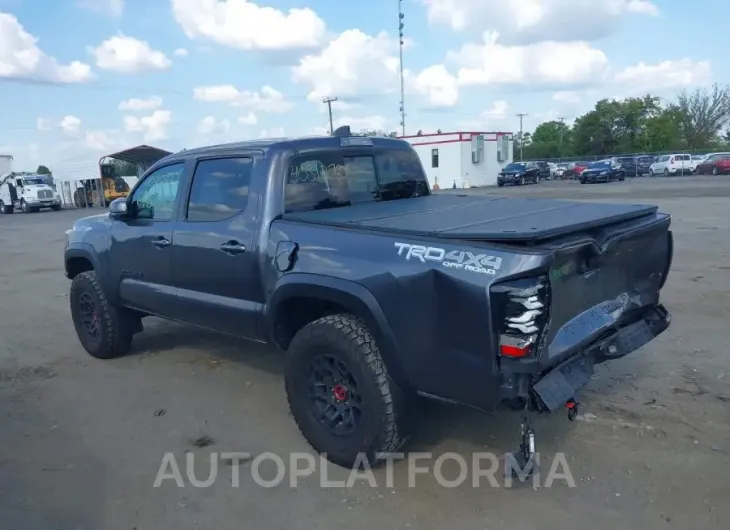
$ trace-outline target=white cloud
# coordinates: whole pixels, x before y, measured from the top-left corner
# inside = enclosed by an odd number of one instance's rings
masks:
[[[259,138],[280,138],[285,137],[284,129],[280,127],[276,128],[265,129],[260,131]]]
[[[234,86],[229,84],[225,85],[203,86],[194,88],[193,94],[195,99],[207,102],[224,102],[236,107],[250,108],[256,111],[275,113],[284,113],[289,111],[294,105],[285,99],[282,93],[269,86],[263,86],[260,92],[246,91],[240,91]]]
[[[138,73],[143,71],[168,69],[172,62],[161,52],[153,49],[148,42],[120,34],[106,40],[97,47],[89,47],[88,52],[95,58],[97,66],[102,69],[123,73]]]
[[[37,128],[39,131],[46,132],[55,129],[59,129],[64,133],[70,135],[74,135],[80,131],[82,122],[78,117],[71,115],[66,115],[59,122],[42,118],[37,118]]]
[[[614,79],[617,83],[627,85],[639,90],[648,92],[656,90],[675,88],[682,88],[690,86],[706,85],[710,83],[712,79],[711,67],[709,61],[694,61],[688,58],[676,60],[669,60],[656,64],[651,65],[640,62],[635,65],[627,67],[616,74]]]
[[[356,28],[342,33],[317,54],[306,55],[301,59],[299,64],[293,68],[293,78],[296,83],[309,85],[311,90],[308,96],[309,100],[319,102],[323,97],[336,96],[344,98],[372,94],[380,94],[397,91],[398,87],[398,71],[397,42],[389,38],[385,31],[374,37],[366,34]]]
[[[230,129],[230,122],[226,119],[218,120],[212,115],[202,119],[198,127],[198,132],[202,135],[209,136],[227,133]]]
[[[224,2],[209,0],[171,0],[173,16],[188,38],[193,39],[203,38],[227,46],[247,50],[281,50],[314,47],[320,44],[325,34],[325,22],[310,8],[292,8],[286,12],[272,7],[263,7],[250,0],[228,0]]]
[[[423,70],[413,79],[413,83],[415,90],[425,96],[429,105],[436,107],[451,107],[455,105],[459,97],[459,92],[458,81],[453,75],[449,73],[444,65],[434,65]]]
[[[544,42],[523,46],[506,46],[498,42],[499,34],[485,31],[482,44],[466,44],[457,52],[448,54],[450,58],[460,66],[457,77],[460,85],[520,84],[561,86],[600,82],[606,74],[608,59],[604,52],[592,47],[587,42]]]
[[[245,115],[238,118],[238,123],[244,125],[256,125],[258,122],[256,115],[252,112],[249,112],[249,113]]]
[[[578,104],[581,100],[580,96],[577,92],[571,91],[560,91],[555,93],[552,97],[553,101],[569,104]]]
[[[167,110],[156,110],[149,116],[142,117],[132,116],[124,116],[124,124],[126,131],[134,133],[144,133],[144,141],[157,141],[167,139],[167,127],[171,121],[171,112]]]
[[[163,104],[163,99],[158,96],[152,96],[146,99],[142,98],[130,98],[119,103],[118,109],[124,111],[131,111],[150,110],[158,108]]]
[[[477,131],[482,131],[490,129],[495,130],[502,130],[507,118],[509,114],[509,106],[507,102],[503,100],[496,100],[489,109],[481,113],[473,120],[460,121],[458,124],[459,128]]]
[[[123,141],[120,137],[117,131],[109,130],[86,130],[84,138],[84,146],[90,149],[109,152],[123,145]]]
[[[184,48],[179,48],[174,50],[174,55],[181,57],[187,57],[189,54],[188,50]]]
[[[84,9],[107,15],[116,18],[122,15],[124,8],[124,0],[76,0],[75,4]]]
[[[81,120],[77,117],[70,115],[68,115],[63,118],[59,124],[59,126],[64,132],[72,134],[79,132],[81,125]]]
[[[500,32],[508,41],[526,44],[548,40],[564,41],[581,40],[597,40],[614,32],[626,14],[635,14],[656,16],[660,12],[655,3],[645,0],[518,0],[420,0],[426,7],[427,17],[432,24],[448,26],[457,32],[471,27],[484,28],[487,23],[489,28]]]
[[[374,115],[361,118],[344,116],[333,120],[335,129],[338,127],[348,124],[353,132],[358,132],[363,129],[383,131],[384,130],[388,133],[388,127],[392,125],[389,120],[381,115]]]
[[[93,76],[89,65],[78,61],[74,61],[66,65],[59,64],[56,59],[44,53],[37,45],[38,39],[26,31],[14,16],[6,13],[0,13],[0,78],[38,81],[69,84],[89,81]]]

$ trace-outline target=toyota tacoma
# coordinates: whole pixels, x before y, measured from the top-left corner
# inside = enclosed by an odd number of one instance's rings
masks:
[[[107,213],[78,220],[68,232],[64,271],[70,280],[70,311],[81,345],[92,356],[106,360],[126,353],[146,316],[156,316],[270,344],[286,351],[285,390],[294,420],[308,443],[333,462],[349,467],[364,455],[373,463],[399,448],[409,434],[410,406],[421,396],[491,411],[504,404],[531,414],[576,408],[575,394],[589,381],[597,364],[627,355],[654,339],[669,326],[670,316],[659,300],[673,256],[670,216],[646,205],[580,203],[568,201],[432,192],[418,156],[409,144],[399,139],[352,136],[346,126],[325,137],[260,140],[187,150],[162,158],[143,175],[127,198],[115,200]],[[534,437],[530,428],[522,429],[521,453],[534,454]]]

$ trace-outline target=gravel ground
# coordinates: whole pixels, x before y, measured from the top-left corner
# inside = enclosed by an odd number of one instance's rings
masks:
[[[262,488],[252,479],[253,462],[221,462],[218,478],[210,487],[196,489],[186,475],[185,454],[195,455],[197,478],[203,480],[210,466],[205,460],[212,451],[272,452],[281,455],[310,451],[289,416],[283,391],[282,356],[244,342],[161,321],[150,321],[128,357],[105,362],[88,358],[75,337],[68,310],[68,283],[62,272],[63,231],[84,211],[44,212],[28,215],[0,216],[0,442],[0,527],[15,530],[117,530],[290,528],[431,528],[543,530],[588,527],[595,529],[726,528],[730,515],[730,363],[726,349],[730,311],[729,179],[692,177],[680,179],[650,179],[582,186],[575,182],[545,182],[527,187],[468,192],[653,203],[672,214],[676,245],[675,260],[663,298],[674,319],[666,334],[626,359],[602,366],[583,393],[580,420],[570,423],[562,414],[538,418],[536,427],[544,469],[564,451],[576,487],[558,479],[551,487],[528,484],[472,487],[472,477],[456,488],[439,487],[433,475],[419,475],[410,489],[406,462],[395,463],[390,488],[385,468],[375,470],[376,488],[361,480],[349,488],[322,487],[321,472],[300,480],[294,489],[287,480],[274,488]],[[407,450],[441,453],[454,451],[470,460],[475,452],[488,451],[501,454],[514,448],[518,418],[510,412],[489,416],[440,404],[429,404],[420,431]],[[174,455],[183,475],[184,488],[167,479],[159,488],[152,487],[166,451]],[[270,460],[259,468],[264,479],[271,479],[277,470]],[[345,471],[328,466],[329,480],[347,479]],[[442,474],[451,479],[458,477],[458,469],[448,463]],[[233,470],[240,471],[240,486],[230,484]]]

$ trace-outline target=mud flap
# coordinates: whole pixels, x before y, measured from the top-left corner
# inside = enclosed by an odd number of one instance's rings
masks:
[[[566,402],[575,396],[578,390],[585,386],[590,380],[594,372],[594,365],[593,358],[589,355],[583,355],[567,362],[550,372],[533,386],[533,390],[547,410],[551,412],[565,406]]]

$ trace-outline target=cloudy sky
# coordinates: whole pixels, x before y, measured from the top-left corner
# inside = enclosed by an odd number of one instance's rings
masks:
[[[317,0],[0,0],[0,153],[14,154],[16,169],[34,169],[39,163],[67,169],[129,146],[145,143],[172,150],[253,137],[324,133],[327,129],[325,95],[340,98],[333,106],[336,121],[355,127],[399,130],[398,0],[343,1]],[[525,130],[544,120],[564,116],[568,121],[586,111],[601,97],[620,97],[651,92],[671,99],[680,89],[730,81],[730,67],[722,41],[730,15],[730,2],[661,0],[402,0],[405,27],[406,131],[465,130],[518,130],[517,113],[526,113]]]

